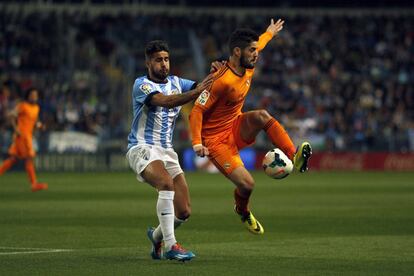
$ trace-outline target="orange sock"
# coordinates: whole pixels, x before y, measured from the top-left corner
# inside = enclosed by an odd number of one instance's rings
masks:
[[[238,188],[237,187],[234,191],[234,195],[236,207],[236,210],[239,214],[244,215],[248,215],[249,211],[248,203],[249,203],[250,194],[246,197],[241,195],[241,194]]]
[[[264,128],[269,138],[275,146],[279,148],[292,160],[296,151],[295,147],[292,141],[283,126],[279,124],[279,123],[276,119],[272,118],[266,123],[266,124]]]
[[[25,169],[28,175],[30,181],[32,185],[32,186],[36,184],[37,184],[36,175],[34,166],[33,161],[32,159],[27,159],[25,163]]]
[[[11,157],[11,158],[6,159],[3,163],[0,168],[0,175],[4,174],[7,170],[8,170],[17,162],[16,158]]]

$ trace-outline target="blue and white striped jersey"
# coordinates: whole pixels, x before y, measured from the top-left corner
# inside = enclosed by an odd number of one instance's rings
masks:
[[[148,101],[148,96],[152,94],[159,93],[166,95],[180,94],[190,90],[196,82],[189,80],[180,78],[176,76],[167,76],[167,83],[156,83],[148,79],[147,75],[136,79],[134,84],[132,93],[133,111],[133,118],[131,131],[128,137],[128,151],[132,146],[144,144],[160,146],[164,148],[172,148],[173,131],[175,126],[175,121],[179,113],[181,106],[173,108],[168,108],[150,105]]]

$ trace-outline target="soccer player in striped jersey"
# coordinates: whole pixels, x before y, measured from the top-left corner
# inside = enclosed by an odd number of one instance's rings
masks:
[[[235,184],[236,188],[234,192],[235,204],[235,210],[250,232],[257,234],[263,234],[264,230],[261,224],[255,218],[249,208],[249,200],[254,187],[254,179],[244,166],[239,154],[239,150],[253,144],[258,133],[263,130],[275,146],[281,149],[293,162],[297,171],[304,172],[308,169],[307,164],[312,153],[310,143],[304,142],[297,150],[283,127],[265,110],[242,112],[245,99],[250,87],[255,65],[259,53],[266,45],[283,27],[284,22],[280,19],[276,22],[272,20],[265,33],[260,36],[250,29],[238,29],[233,32],[229,40],[230,57],[225,66],[216,72],[212,87],[202,93],[197,100],[190,115],[190,122],[193,148],[198,156],[207,156],[223,174]]]
[[[153,259],[161,259],[163,250],[165,259],[173,259],[181,261],[191,260],[195,256],[192,252],[185,249],[176,241],[174,230],[189,218],[191,210],[188,186],[172,144],[173,133],[175,122],[180,111],[181,105],[196,99],[202,91],[211,86],[212,82],[212,75],[208,76],[198,85],[193,81],[169,75],[170,62],[169,57],[169,49],[167,43],[158,40],[149,42],[145,50],[146,64],[148,71],[148,75],[137,78],[134,84],[132,93],[133,101],[133,119],[131,131],[128,137],[128,147],[127,158],[139,181],[148,183],[158,191],[158,199],[156,208],[159,224],[157,228],[149,228],[147,232],[148,237],[152,243],[151,255]]]

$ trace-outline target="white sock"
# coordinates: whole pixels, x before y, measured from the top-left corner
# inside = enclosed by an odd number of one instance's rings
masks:
[[[153,235],[153,239],[156,241],[161,241],[163,238],[162,230],[160,225],[159,224],[155,230],[154,229]],[[187,219],[185,220],[178,219],[177,217],[174,217],[174,229],[176,229],[183,223],[187,221]]]
[[[163,238],[164,240],[164,245],[167,251],[171,249],[171,248],[176,242],[174,231],[174,206],[173,202],[174,196],[174,191],[159,191],[158,199],[157,204],[157,215],[159,220]]]
[[[163,237],[160,223],[154,231],[153,234],[153,239],[158,242],[162,241]]]

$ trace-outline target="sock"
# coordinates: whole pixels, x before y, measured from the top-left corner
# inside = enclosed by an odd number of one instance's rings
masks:
[[[36,175],[34,166],[33,161],[32,159],[27,159],[25,162],[25,169],[27,173],[32,186],[36,184],[37,184]]]
[[[272,118],[266,123],[266,124],[264,128],[269,138],[275,146],[279,148],[292,160],[296,151],[295,147],[292,141],[286,131],[283,127],[276,119]]]
[[[159,224],[155,230],[154,229],[153,235],[153,239],[156,241],[161,241],[163,238],[162,230],[160,225]],[[174,217],[174,229],[176,229],[183,223],[187,221],[187,219],[183,220],[176,217]]]
[[[249,203],[250,194],[246,196],[243,196],[238,188],[237,187],[234,191],[234,195],[236,207],[236,211],[243,216],[246,216],[250,213],[248,205]]]
[[[162,230],[161,231],[161,226],[160,223],[154,231],[153,234],[153,239],[158,242],[162,241],[163,237]]]
[[[167,251],[171,249],[171,248],[176,242],[174,231],[174,206],[173,202],[174,196],[174,191],[159,191],[158,199],[157,204],[157,215],[159,220],[163,238],[164,238],[164,245]]]
[[[4,173],[12,167],[17,161],[15,158],[10,158],[6,159],[3,163],[0,168],[0,175],[4,174]]]

